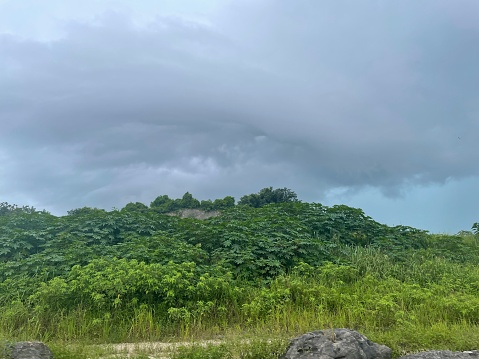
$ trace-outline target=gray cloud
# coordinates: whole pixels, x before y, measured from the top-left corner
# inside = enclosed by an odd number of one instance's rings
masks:
[[[83,205],[120,206],[131,200],[149,202],[158,194],[180,195],[188,190],[201,198],[245,194],[268,185],[292,187],[309,200],[320,200],[328,190],[340,187],[356,191],[366,187],[376,187],[389,196],[397,196],[409,186],[444,182],[479,175],[479,169],[473,165],[479,152],[479,108],[477,104],[479,77],[479,29],[475,2],[463,1],[452,9],[445,1],[379,3],[375,1],[277,3],[273,1],[232,2],[212,15],[209,23],[158,14],[155,20],[139,25],[123,12],[106,12],[91,22],[66,21],[62,37],[49,42],[0,34],[0,158],[2,162],[0,193],[30,200],[58,212]]]

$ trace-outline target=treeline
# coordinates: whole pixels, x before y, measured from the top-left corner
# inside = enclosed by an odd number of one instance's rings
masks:
[[[221,199],[198,200],[191,195],[188,191],[180,198],[173,199],[166,195],[161,195],[155,198],[148,206],[140,202],[131,202],[125,205],[121,210],[125,212],[143,212],[152,210],[157,213],[169,213],[184,209],[200,209],[206,211],[219,211],[234,207],[235,205],[259,208],[268,204],[277,203],[299,202],[296,193],[290,189],[286,188],[280,188],[266,187],[255,193],[242,196],[237,204],[234,197],[228,196]],[[31,206],[24,206],[20,207],[15,204],[10,204],[3,201],[0,205],[0,216],[3,216],[15,213],[30,213],[40,212]],[[101,209],[88,207],[83,207],[70,210],[66,213],[69,215],[78,215],[83,213],[98,212],[105,211]],[[42,209],[41,213],[49,213]]]
[[[228,196],[222,199],[208,200],[204,200],[200,201],[196,199],[188,192],[186,192],[181,199],[171,199],[166,195],[158,196],[155,200],[151,202],[150,207],[153,210],[159,213],[164,213],[173,212],[182,209],[200,209],[206,211],[213,211],[222,210],[233,207],[235,205],[235,201],[234,197]],[[131,204],[129,204],[124,207],[127,209],[131,208]]]
[[[38,211],[33,207],[29,206],[23,206],[21,207],[15,204],[10,204],[7,202],[3,202],[1,203],[0,204],[0,216],[5,216],[10,214],[19,213],[28,213],[32,214]],[[44,212],[46,211],[41,211]]]
[[[218,211],[227,209],[235,206],[235,198],[231,196],[227,196],[221,199],[209,200],[199,200],[195,198],[187,191],[181,198],[173,199],[166,195],[158,196],[155,200],[151,202],[149,207],[144,204],[139,202],[129,203],[122,209],[126,211],[146,211],[151,209],[159,213],[169,213],[184,209],[200,209],[206,211]],[[274,189],[270,186],[262,189],[257,193],[242,196],[237,204],[257,208],[273,203],[279,203],[298,202],[297,196],[295,192],[287,188],[280,188]]]

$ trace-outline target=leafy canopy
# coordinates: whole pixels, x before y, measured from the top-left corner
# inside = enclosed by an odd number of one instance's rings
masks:
[[[282,188],[274,189],[271,187],[267,187],[262,189],[256,194],[251,194],[240,197],[239,205],[245,205],[250,206],[256,208],[262,207],[265,205],[273,203],[281,203],[298,202],[297,196],[295,192],[287,188]]]

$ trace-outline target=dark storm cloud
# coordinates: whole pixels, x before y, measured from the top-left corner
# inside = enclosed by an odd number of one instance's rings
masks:
[[[473,133],[478,129],[477,95],[479,75],[479,48],[473,45],[479,40],[478,27],[461,26],[459,16],[451,16],[446,2],[347,2],[341,4],[334,2],[309,3],[309,8],[293,4],[276,7],[273,12],[269,6],[252,19],[253,27],[248,27],[260,61],[266,57],[269,65],[295,79],[299,89],[291,102],[298,105],[291,107],[303,121],[289,135],[297,133],[311,147],[310,158],[305,158],[304,165],[317,170],[316,176],[331,180],[332,184],[349,186],[369,184],[383,187],[387,192],[406,182],[443,181],[447,178],[477,175],[477,170],[470,166],[478,149]],[[470,2],[458,2],[454,6],[462,7],[462,13],[478,8]],[[253,40],[255,34],[260,34],[261,42]],[[241,29],[237,36],[242,38]]]
[[[46,42],[0,34],[0,158],[3,164],[0,192],[21,194],[45,207],[60,211],[85,204],[106,207],[138,200],[148,203],[158,194],[180,195],[188,190],[203,198],[248,193],[268,185],[289,186],[306,195],[315,196],[331,188],[374,186],[389,195],[397,195],[404,185],[442,183],[448,179],[479,175],[475,159],[479,150],[479,112],[478,97],[479,29],[469,9],[477,7],[474,2],[461,2],[454,11],[441,1],[410,2],[313,2],[285,3],[257,1],[231,4],[214,17],[211,25],[172,17],[160,17],[144,26],[135,25],[126,14],[108,13],[91,23],[68,22],[62,39]]]

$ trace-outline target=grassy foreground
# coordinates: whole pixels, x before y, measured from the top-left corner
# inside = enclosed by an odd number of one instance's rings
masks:
[[[435,256],[427,257],[427,251],[408,253],[400,263],[379,249],[344,247],[341,254],[347,264],[327,263],[317,268],[304,263],[295,267],[291,273],[278,277],[267,284],[257,285],[239,282],[218,293],[218,306],[213,312],[205,310],[201,316],[187,316],[185,310],[167,319],[156,316],[154,307],[141,306],[130,312],[125,308],[116,312],[97,312],[80,307],[70,312],[55,311],[32,314],[18,302],[2,309],[0,327],[3,339],[41,339],[54,349],[57,358],[92,358],[106,356],[112,350],[93,343],[124,341],[175,341],[208,339],[222,337],[220,345],[179,347],[173,351],[173,358],[273,358],[285,350],[288,339],[308,331],[337,327],[346,327],[358,330],[372,340],[392,347],[395,357],[411,352],[430,349],[469,350],[479,348],[479,269],[476,265],[459,263]],[[138,358],[149,354],[148,348],[137,351]]]

